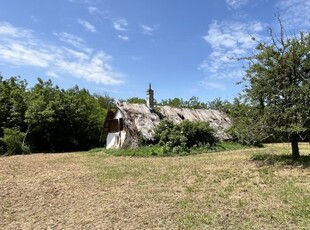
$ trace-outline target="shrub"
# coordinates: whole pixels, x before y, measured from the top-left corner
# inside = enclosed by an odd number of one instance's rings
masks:
[[[0,138],[0,155],[1,155],[5,154],[7,150],[7,146],[5,142]]]
[[[207,147],[213,146],[219,141],[214,135],[214,131],[207,122],[196,122],[184,121],[179,124],[174,125],[171,121],[163,120],[158,126],[155,131],[155,137],[160,145],[162,146],[163,153],[175,153],[190,152],[191,148],[199,146],[209,146]]]
[[[28,153],[30,152],[28,147],[24,145],[23,144],[23,139],[25,135],[26,134],[15,129],[4,128],[4,135],[1,139],[0,137],[0,152],[3,151],[3,153],[10,155],[17,154],[21,154]]]
[[[187,147],[191,148],[195,145],[205,145],[214,146],[218,141],[219,140],[215,137],[213,128],[210,127],[209,123],[205,122],[192,122],[185,120],[187,121],[184,121],[178,125],[181,132],[182,133],[186,136],[187,140]]]

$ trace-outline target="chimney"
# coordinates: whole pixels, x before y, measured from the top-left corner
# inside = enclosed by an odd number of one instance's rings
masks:
[[[156,110],[154,108],[154,90],[152,90],[151,86],[151,82],[149,85],[149,89],[146,91],[147,95],[146,101],[147,103],[148,108],[152,111]]]

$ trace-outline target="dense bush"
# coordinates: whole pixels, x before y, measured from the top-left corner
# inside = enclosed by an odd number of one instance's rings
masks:
[[[0,137],[0,153],[9,155],[18,154],[22,154],[29,153],[29,149],[27,146],[23,145],[23,138],[25,137],[25,133],[12,129],[6,128],[2,131],[4,131],[4,135],[1,139]]]
[[[196,122],[184,121],[179,124],[173,124],[173,122],[167,120],[163,120],[158,126],[155,131],[155,137],[160,145],[163,147],[163,153],[174,153],[189,152],[193,148],[204,146],[211,147],[215,145],[218,141],[214,134],[214,131],[207,122]]]

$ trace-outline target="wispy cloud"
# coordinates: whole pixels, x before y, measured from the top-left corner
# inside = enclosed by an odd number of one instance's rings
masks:
[[[238,9],[247,4],[249,0],[226,0],[226,2],[228,6],[229,9]]]
[[[113,25],[114,29],[118,30],[119,31],[127,31],[128,29],[128,22],[124,19],[118,19],[113,21]]]
[[[228,21],[226,22],[220,22],[214,21],[209,27],[208,34],[202,38],[211,46],[212,50],[207,59],[200,65],[200,69],[206,71],[211,78],[220,78],[233,79],[240,78],[243,72],[239,63],[235,60],[232,59],[236,58],[243,57],[247,55],[255,48],[256,42],[252,40],[252,36],[258,39],[262,37],[259,33],[265,28],[264,24],[257,22],[248,22],[248,23]]]
[[[96,17],[100,19],[103,19],[101,18],[106,19],[108,17],[109,13],[109,11],[100,9],[99,7],[91,5],[87,6],[87,8],[90,15],[91,13],[91,15]]]
[[[54,32],[54,35],[61,41],[65,43],[74,47],[74,48],[82,50],[86,52],[91,53],[92,51],[92,49],[88,47],[84,40],[82,38],[72,34],[65,32],[58,33]]]
[[[140,26],[142,30],[143,33],[147,35],[152,35],[155,29],[154,27],[146,26],[148,25],[141,24]]]
[[[87,31],[92,32],[96,32],[96,30],[95,26],[94,26],[90,23],[86,21],[81,19],[77,19],[77,22],[87,30]]]
[[[284,26],[292,32],[300,30],[304,30],[309,31],[310,25],[310,1],[308,0],[280,0],[276,6],[279,10],[280,12],[280,16],[283,21]]]
[[[127,41],[129,40],[129,37],[127,36],[118,35],[118,38],[122,40]]]
[[[30,30],[16,27],[8,23],[0,22],[0,59],[2,62],[12,64],[18,66],[33,66],[38,67],[47,72],[47,76],[56,77],[62,74],[71,75],[71,76],[106,85],[122,84],[122,74],[115,72],[109,63],[111,59],[111,57],[102,51],[94,52],[90,49],[86,53],[83,48],[87,47],[83,40],[67,33],[60,33],[62,36],[74,38],[72,44],[75,48],[62,47],[49,44],[35,36],[34,32]],[[83,44],[81,49],[81,44]]]

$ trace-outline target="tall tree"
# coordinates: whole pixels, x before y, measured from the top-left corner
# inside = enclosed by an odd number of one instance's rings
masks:
[[[259,109],[259,114],[261,127],[268,127],[267,130],[276,133],[282,133],[287,135],[291,143],[292,153],[293,160],[300,157],[298,143],[304,133],[309,132],[310,128],[310,33],[301,32],[297,35],[287,36],[280,20],[279,19],[280,31],[280,35],[276,36],[270,27],[269,42],[259,43],[256,48],[256,53],[252,56],[247,58],[250,62],[243,81],[247,82],[245,89],[246,98],[252,106]]]
[[[9,128],[15,128],[22,131],[25,129],[24,117],[27,106],[27,94],[26,90],[27,82],[19,77],[12,77],[4,80],[0,74],[0,138],[3,133],[2,127]]]

